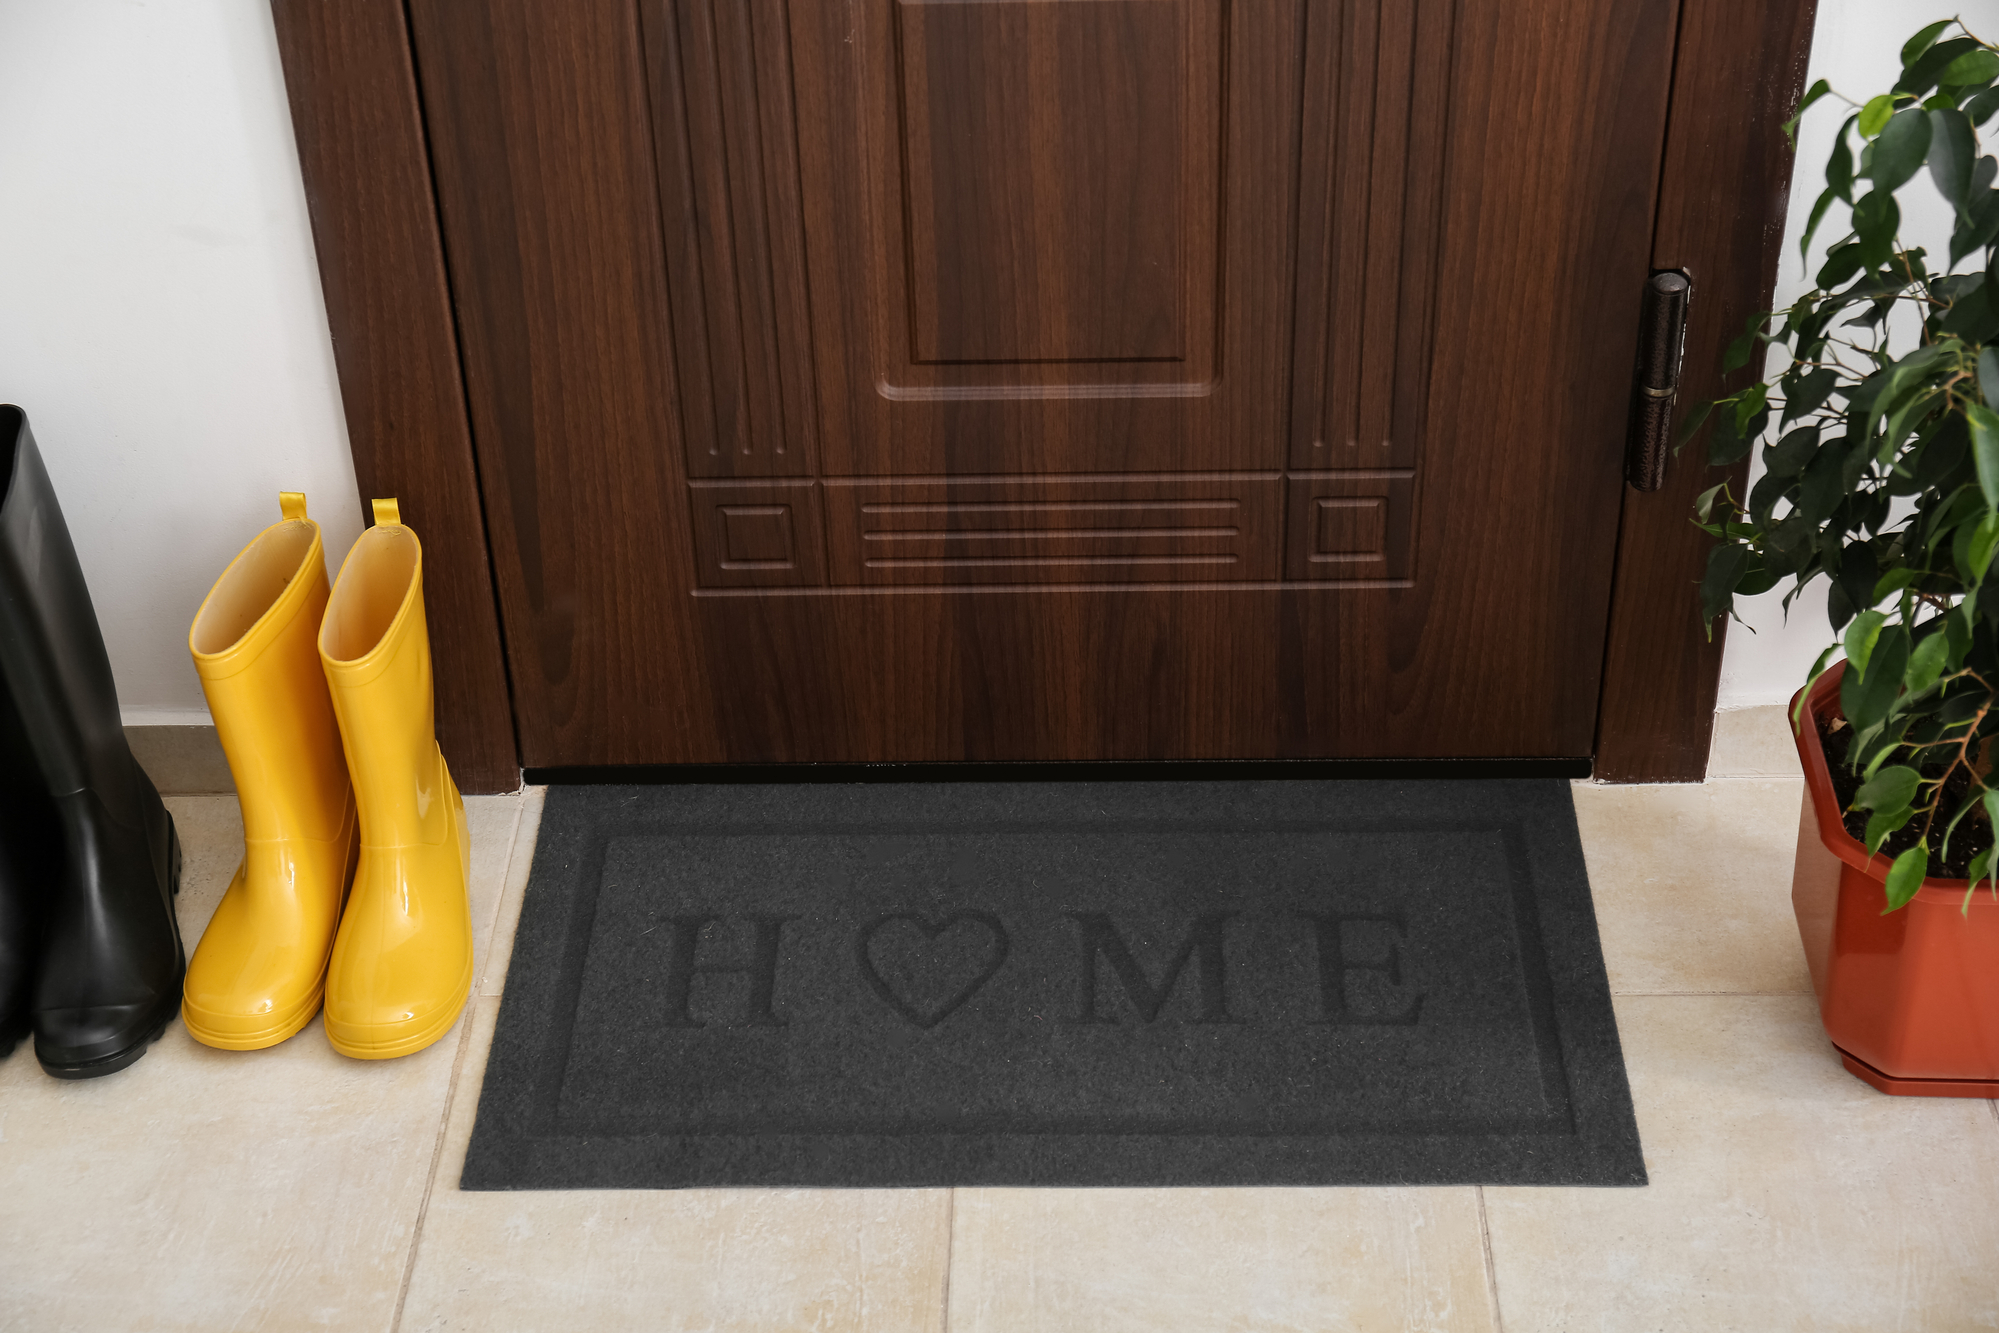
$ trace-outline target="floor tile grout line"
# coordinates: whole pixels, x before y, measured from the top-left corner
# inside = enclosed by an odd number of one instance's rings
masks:
[[[477,1019],[476,1009],[481,998],[476,992],[468,997],[459,1024],[460,1031],[432,1153],[425,1176],[423,1190],[390,1326],[390,1333],[399,1333],[419,1252],[430,1199],[432,1194],[469,1045],[472,1028]],[[506,858],[500,876],[502,900],[517,847],[517,833],[526,798],[523,793],[516,799],[513,820],[509,827]],[[493,921],[487,927],[488,951],[499,909],[496,905]]]
[[[518,852],[520,827],[525,808],[527,788],[523,787],[516,795],[515,806],[507,837],[507,855],[499,880],[499,890],[491,919],[487,926],[487,950],[486,967],[481,969],[478,984],[483,987],[484,973],[491,965],[492,944],[500,914],[505,909],[511,877],[513,861]]]
[[[480,997],[470,997],[460,1021],[460,1032],[447,1090],[419,1205],[389,1333],[396,1333],[400,1329],[409,1290],[417,1261],[428,1210],[456,1096],[458,1081],[462,1073],[476,1016],[473,1012]]]
[[[947,1211],[946,1246],[940,1327],[941,1333],[950,1333],[950,1298],[952,1282],[952,1270],[955,1247],[955,1210],[957,1189],[953,1187],[947,1191]]]
[[[1492,1311],[1492,1322],[1494,1333],[1504,1333],[1503,1315],[1501,1311],[1495,1264],[1483,1186],[1474,1186],[1481,1236],[1483,1261],[1489,1300]]]

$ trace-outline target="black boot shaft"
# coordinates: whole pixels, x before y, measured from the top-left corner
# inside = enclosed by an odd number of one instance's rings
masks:
[[[54,805],[45,790],[22,723],[10,696],[0,687],[0,1057],[31,1029],[33,993],[42,951],[46,912],[64,872],[63,842]]]
[[[125,741],[109,659],[61,508],[22,412],[0,404],[0,604],[0,680],[12,705],[61,842],[59,873],[48,887],[33,1004],[37,1054],[45,1069],[60,1077],[90,1077],[122,1068],[138,1058],[178,1009],[185,963],[171,896],[178,884],[179,851],[169,814]]]
[[[134,765],[122,728],[114,678],[89,592],[53,487],[21,409],[0,404],[0,474],[7,486],[0,504],[0,668],[21,715],[47,789],[53,797],[92,788],[116,811],[135,800]]]

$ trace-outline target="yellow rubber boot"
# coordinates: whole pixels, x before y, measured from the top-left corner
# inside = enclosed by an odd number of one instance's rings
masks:
[[[426,1048],[451,1030],[470,992],[473,962],[469,899],[469,839],[463,804],[435,741],[431,662],[422,594],[422,550],[414,532],[401,524],[395,500],[374,501],[375,525],[362,534],[342,566],[320,629],[319,651],[354,785],[360,823],[359,867],[333,951],[326,984],[325,1029],[335,1050],[355,1058],[391,1058]]]
[[[190,649],[239,795],[245,835],[245,855],[187,967],[182,1014],[190,1034],[209,1046],[242,1051],[272,1046],[302,1029],[319,1010],[327,965],[358,845],[356,812],[336,721],[318,657],[317,636],[329,595],[319,526],[306,517],[305,496],[289,492],[279,498],[283,521],[268,528],[237,556],[212,589],[190,627]]]

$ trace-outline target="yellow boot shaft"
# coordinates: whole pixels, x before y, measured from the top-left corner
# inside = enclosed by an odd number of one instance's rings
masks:
[[[355,882],[335,944],[326,986],[325,1025],[335,1049],[358,1058],[388,1058],[424,1048],[449,1031],[469,994],[473,961],[468,893],[469,842],[463,804],[435,741],[431,663],[423,604],[421,546],[413,532],[400,524],[393,502],[376,501],[377,524],[364,532],[344,563],[320,629],[318,649],[354,786],[362,845]]]
[[[281,497],[282,521],[265,530],[238,555],[214,586],[191,625],[189,647],[239,794],[245,833],[245,856],[190,961],[184,990],[183,1019],[196,1039],[224,1049],[255,1049],[280,1042],[304,1026],[319,1009],[324,977],[358,844],[357,818],[335,716],[318,659],[316,640],[328,594],[320,527],[307,518],[302,494]]]

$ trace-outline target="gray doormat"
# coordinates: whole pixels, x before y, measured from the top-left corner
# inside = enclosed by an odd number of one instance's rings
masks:
[[[1643,1166],[1567,782],[1551,780],[558,787],[550,789],[463,1180],[464,1189],[1002,1185],[1644,1184]]]

